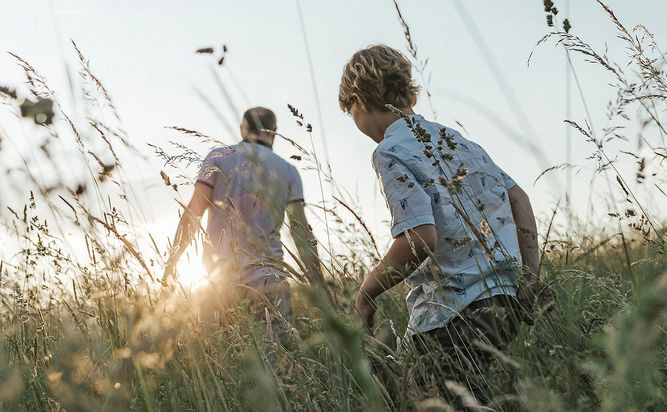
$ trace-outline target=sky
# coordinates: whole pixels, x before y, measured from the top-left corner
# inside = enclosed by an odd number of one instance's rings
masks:
[[[307,133],[297,126],[287,107],[288,102],[299,109],[313,126],[313,141],[321,161],[329,158],[336,183],[358,198],[359,212],[381,239],[389,240],[388,214],[369,160],[375,143],[358,131],[349,117],[340,111],[337,100],[338,86],[344,63],[356,50],[380,42],[405,51],[407,45],[391,0],[339,1],[274,0],[219,1],[133,0],[42,0],[26,1],[0,0],[4,17],[0,30],[0,51],[12,51],[28,61],[44,75],[73,119],[84,118],[78,97],[68,87],[67,67],[76,83],[76,55],[69,39],[76,42],[113,98],[132,143],[148,156],[148,164],[138,163],[128,168],[128,179],[141,187],[142,205],[146,212],[145,223],[164,240],[176,229],[178,207],[174,194],[160,186],[159,170],[195,177],[196,169],[177,171],[165,169],[146,144],[167,147],[170,139],[190,146],[203,156],[208,148],[165,128],[176,126],[199,130],[230,144],[238,141],[237,122],[244,108],[261,105],[275,110],[280,132],[309,147],[311,142]],[[481,144],[501,167],[515,179],[530,196],[539,219],[545,220],[566,190],[566,172],[559,172],[534,182],[543,170],[566,161],[566,64],[564,50],[549,44],[534,48],[538,40],[548,31],[541,0],[517,0],[512,2],[399,0],[421,59],[428,59],[426,71],[437,121],[462,131],[467,137]],[[620,57],[623,45],[616,39],[614,26],[598,4],[591,0],[559,1],[560,18],[569,17],[575,33],[600,51],[608,46],[610,55]],[[629,28],[641,23],[653,32],[659,45],[667,43],[667,1],[611,1],[607,2]],[[596,129],[603,129],[607,103],[614,95],[608,74],[576,57],[573,61]],[[594,150],[579,134],[572,133],[572,161],[586,167],[573,176],[571,204],[583,216],[591,217],[591,162],[585,158]],[[18,86],[25,80],[15,60],[4,52],[0,56],[0,78],[4,84]],[[293,161],[301,169],[307,203],[321,202],[318,174]],[[29,125],[0,113],[3,130],[20,145]],[[224,43],[229,50],[223,67],[216,66],[211,56],[196,54],[195,49],[211,46],[219,49]],[[586,113],[574,88],[571,109],[572,119],[583,122]],[[433,119],[431,106],[423,92],[415,110]],[[275,152],[287,158],[295,152],[284,140],[275,144]],[[2,203],[16,202],[26,195],[3,190]],[[234,104],[230,106],[213,77],[217,75]],[[187,199],[189,189],[183,188],[179,194]],[[310,216],[320,228],[317,212]],[[538,148],[537,152],[526,145],[526,140]],[[212,111],[201,94],[216,108]],[[535,50],[530,66],[526,59]]]

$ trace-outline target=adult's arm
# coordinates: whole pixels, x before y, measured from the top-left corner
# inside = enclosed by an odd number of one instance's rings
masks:
[[[202,215],[211,204],[212,192],[212,187],[206,183],[197,182],[194,187],[194,192],[180,219],[174,238],[165,270],[164,281],[175,275],[175,268],[180,258],[191,242],[199,226]]]
[[[288,203],[286,210],[290,226],[290,232],[295,244],[299,256],[309,276],[311,276],[313,281],[318,282],[324,282],[324,278],[322,272],[317,250],[317,241],[308,223],[305,213],[304,201],[295,201]]]

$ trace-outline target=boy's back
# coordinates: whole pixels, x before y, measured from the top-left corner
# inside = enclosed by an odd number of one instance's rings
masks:
[[[373,154],[373,165],[382,183],[382,188],[392,216],[391,231],[393,238],[418,225],[434,224],[437,232],[437,246],[433,252],[434,262],[430,259],[405,280],[411,289],[406,301],[410,312],[410,333],[427,331],[441,326],[472,302],[500,294],[515,295],[516,270],[521,263],[521,258],[515,225],[507,191],[516,184],[491,159],[479,145],[464,138],[456,131],[425,119],[419,115],[412,115],[411,118],[431,135],[431,157],[425,154],[425,144],[416,137],[404,119],[397,120],[386,129],[385,136]]]

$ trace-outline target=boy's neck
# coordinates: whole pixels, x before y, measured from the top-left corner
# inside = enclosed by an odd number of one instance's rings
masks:
[[[401,117],[401,116],[391,111],[386,112],[374,112],[373,115],[375,118],[375,123],[377,126],[376,132],[371,135],[371,139],[378,143],[384,140],[385,134],[386,129],[393,123]],[[411,106],[404,108],[398,109],[403,113],[407,115],[413,115],[415,114]]]

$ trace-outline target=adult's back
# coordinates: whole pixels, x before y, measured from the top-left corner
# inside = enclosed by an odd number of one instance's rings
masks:
[[[303,202],[302,183],[297,169],[272,151],[266,143],[246,140],[236,145],[213,149],[204,161],[197,182],[210,187],[212,191],[206,230],[207,240],[204,247],[205,264],[209,270],[222,269],[229,271],[238,271],[253,265],[278,263],[282,261],[283,251],[280,233],[288,203]]]
[[[205,158],[194,188],[194,192],[180,220],[165,270],[165,280],[175,276],[177,263],[194,237],[204,212],[208,211],[208,221],[205,233],[204,262],[209,272],[222,276],[233,283],[254,284],[270,280],[284,278],[283,247],[280,237],[280,229],[286,213],[288,218],[290,231],[303,267],[316,282],[323,282],[316,246],[316,241],[305,216],[302,183],[297,169],[272,151],[277,123],[275,115],[271,110],[261,107],[256,107],[245,111],[239,132],[244,141],[237,145],[215,148]]]

